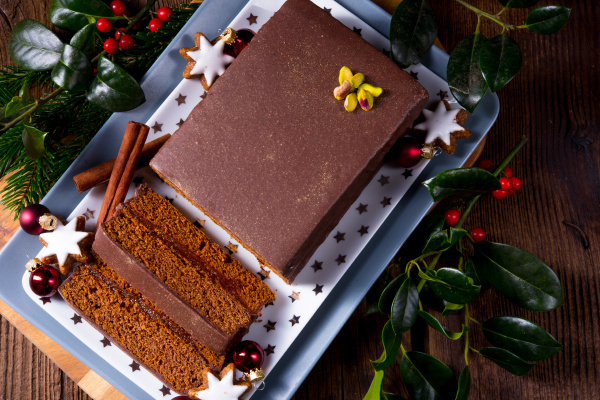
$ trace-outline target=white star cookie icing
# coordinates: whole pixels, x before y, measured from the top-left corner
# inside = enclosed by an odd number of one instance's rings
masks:
[[[233,364],[229,364],[220,372],[220,378],[216,377],[208,368],[203,371],[203,384],[200,388],[191,390],[189,394],[193,398],[201,400],[240,400],[245,393],[250,389],[251,385],[249,382],[243,382],[235,379],[235,368]]]
[[[40,242],[45,246],[42,250],[39,256],[44,263],[54,264],[58,264],[63,275],[70,272],[72,265],[74,261],[83,261],[86,255],[85,253],[91,244],[93,237],[91,233],[83,231],[85,224],[85,218],[80,216],[65,224],[58,219],[56,229],[52,231],[43,233],[39,235]]]
[[[450,109],[449,104],[444,101],[440,101],[434,111],[424,109],[422,112],[426,120],[414,126],[414,130],[426,132],[425,143],[440,146],[445,152],[453,154],[456,146],[455,143],[456,139],[467,138],[471,136],[471,132],[461,125],[466,118],[467,114],[464,109]]]
[[[198,76],[203,77],[203,85],[207,90],[217,77],[223,74],[226,68],[235,58],[224,53],[225,43],[220,37],[211,42],[201,33],[199,32],[195,34],[195,46],[188,48],[182,48],[179,53],[189,62],[183,73],[184,78],[190,78],[194,76]]]

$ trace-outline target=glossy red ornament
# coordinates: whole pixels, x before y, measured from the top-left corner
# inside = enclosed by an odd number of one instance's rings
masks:
[[[422,153],[421,149],[422,145],[417,139],[410,137],[404,137],[399,139],[398,143],[400,147],[400,151],[395,161],[400,166],[406,168],[411,168],[417,165],[422,158]]]
[[[120,16],[126,11],[126,7],[123,1],[119,0],[113,0],[110,4],[111,9],[115,15]]]
[[[157,15],[160,20],[167,22],[170,21],[171,18],[169,17],[173,14],[173,10],[169,7],[165,7],[158,8]]]
[[[96,24],[97,28],[100,32],[106,33],[111,31],[113,26],[112,22],[109,19],[105,18],[100,18],[97,22]]]
[[[44,230],[40,224],[39,219],[42,215],[50,213],[50,210],[46,207],[40,204],[33,204],[24,208],[20,214],[19,219],[20,225],[23,230],[29,234],[34,235],[38,235],[44,232]]]
[[[458,210],[454,209],[450,209],[446,211],[444,215],[446,224],[451,227],[457,224],[460,219],[461,214]]]
[[[241,29],[237,31],[237,37],[234,43],[230,45],[225,45],[224,53],[233,57],[237,57],[242,50],[250,43],[255,34],[253,31],[246,29]]]
[[[47,265],[43,264],[33,271],[30,276],[29,282],[31,290],[37,295],[43,297],[49,297],[55,294],[61,281],[59,271]]]
[[[155,18],[151,19],[148,26],[149,26],[149,30],[152,32],[155,32],[160,28],[164,26],[164,22],[160,19],[158,18]]]
[[[114,54],[118,51],[119,47],[119,43],[116,39],[112,38],[108,38],[104,43],[104,50],[109,54]]]
[[[469,232],[475,243],[476,242],[480,242],[485,240],[486,236],[485,231],[481,228],[475,228],[470,231]]]
[[[480,160],[477,164],[478,167],[487,170],[488,172],[492,172],[494,168],[494,166],[491,160],[487,159],[483,159],[485,160]]]
[[[261,347],[254,341],[247,340],[241,342],[232,348],[232,359],[236,368],[242,372],[247,373],[254,369],[260,368],[262,366],[264,358],[264,353]]]
[[[127,34],[123,34],[120,39],[119,42],[119,48],[123,50],[128,50],[133,48],[134,46],[134,41],[133,37]]]

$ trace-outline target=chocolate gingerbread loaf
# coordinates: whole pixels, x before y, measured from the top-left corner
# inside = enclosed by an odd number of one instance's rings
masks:
[[[246,333],[264,304],[275,300],[275,294],[256,275],[242,267],[238,261],[230,256],[218,245],[210,241],[206,235],[179,212],[170,202],[150,189],[147,185],[141,185],[136,191],[135,196],[119,206],[113,218],[101,225],[97,232],[93,248],[98,255],[132,286],[180,325],[183,329],[213,352],[223,354]]]
[[[288,0],[260,30],[250,43],[211,87],[206,98],[195,107],[185,122],[149,163],[160,177],[198,207],[287,282],[292,282],[314,252],[340,220],[381,166],[385,154],[418,116],[428,99],[426,90],[391,60],[325,11],[307,0]],[[370,111],[345,112],[343,101],[337,101],[332,94],[342,65],[364,74],[367,83],[384,89]]]
[[[111,338],[113,343],[129,354],[136,362],[146,365],[150,371],[172,389],[180,393],[184,393],[190,388],[202,384],[202,369],[208,367],[218,371],[223,366],[224,356],[211,352],[200,342],[196,340],[171,318],[130,285],[95,255],[94,261],[86,265],[80,265],[59,289],[61,295],[74,310],[104,335]]]

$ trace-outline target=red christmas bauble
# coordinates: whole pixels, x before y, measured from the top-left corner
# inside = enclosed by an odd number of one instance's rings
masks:
[[[406,168],[411,168],[417,165],[422,158],[421,143],[417,139],[410,137],[404,137],[399,139],[398,143],[400,146],[400,151],[398,156],[396,159],[396,163],[400,166]]]
[[[49,297],[55,294],[61,281],[59,271],[47,265],[42,265],[36,269],[31,273],[29,281],[30,287],[35,294],[42,297]]]
[[[224,53],[233,57],[237,57],[242,50],[250,43],[255,34],[250,30],[245,29],[237,30],[237,37],[234,43],[230,45],[225,45]]]
[[[42,215],[50,213],[50,210],[46,207],[40,204],[33,204],[28,206],[23,209],[19,216],[19,220],[21,228],[26,232],[33,235],[38,235],[44,232],[44,230],[40,224],[39,219]]]
[[[261,347],[254,341],[247,340],[239,343],[232,350],[232,357],[235,367],[242,372],[247,373],[254,369],[261,368],[264,358],[264,353]]]

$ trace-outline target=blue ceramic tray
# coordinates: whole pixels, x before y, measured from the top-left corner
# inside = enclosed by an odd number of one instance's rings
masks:
[[[407,193],[339,283],[266,379],[266,390],[256,392],[251,399],[284,400],[292,396],[367,292],[433,203],[425,189],[416,185]],[[42,203],[59,215],[68,215],[84,196],[76,192],[72,179],[74,175],[115,156],[126,124],[129,120],[146,121],[181,80],[180,72],[185,66],[185,62],[175,50],[192,40],[193,32],[202,31],[209,36],[217,36],[220,29],[224,29],[246,4],[248,0],[228,0],[226,9],[219,0],[206,0],[144,77],[141,84],[147,99],[146,103],[133,111],[113,115],[44,199]],[[38,238],[18,230],[0,253],[0,268],[5,277],[0,283],[0,299],[131,399],[145,399],[149,396],[138,387],[132,386],[127,379],[52,318],[26,295],[21,286],[23,271],[22,267],[27,261],[26,253],[39,246]],[[441,155],[422,172],[421,177],[429,177],[444,170],[461,166],[480,143],[495,121],[499,111],[498,96],[487,94],[475,113],[467,120],[467,125],[474,134],[473,138],[462,142],[453,156]],[[390,15],[368,0],[337,0],[340,4],[387,37],[391,19]],[[423,64],[445,80],[448,55],[433,46]]]

